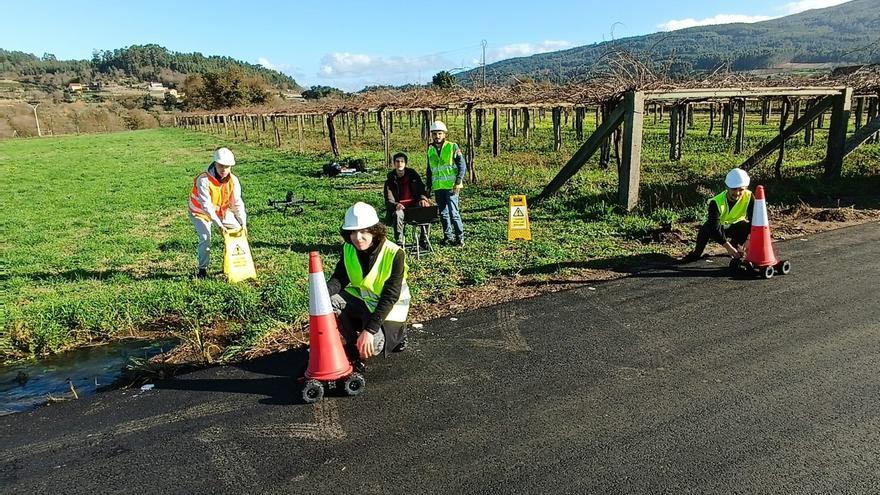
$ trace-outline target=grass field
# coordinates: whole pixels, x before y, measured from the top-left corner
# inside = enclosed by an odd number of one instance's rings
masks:
[[[225,357],[260,344],[267,336],[303,325],[307,310],[307,254],[314,249],[322,253],[327,272],[339,257],[341,240],[337,232],[346,207],[361,200],[381,208],[384,177],[375,129],[351,141],[340,131],[340,143],[346,155],[367,157],[375,172],[357,177],[326,179],[319,174],[327,159],[320,129],[307,129],[304,155],[285,134],[285,148],[277,150],[231,138],[171,129],[162,129],[114,134],[0,141],[0,172],[8,193],[0,196],[4,215],[0,221],[0,354],[5,360],[59,351],[76,345],[154,331],[177,334],[188,342],[203,342],[205,334],[223,329]],[[509,194],[536,194],[573,152],[577,144],[568,128],[561,153],[546,152],[550,142],[549,117],[526,139],[518,137],[505,138],[503,155],[496,160],[487,152],[488,138],[477,155],[480,184],[466,186],[461,200],[468,243],[464,248],[440,248],[437,256],[410,261],[410,276],[416,304],[443,301],[451,288],[480,285],[503,276],[546,277],[582,268],[609,266],[645,253],[678,254],[684,246],[639,242],[662,222],[670,222],[689,233],[703,214],[705,197],[720,189],[724,173],[743,159],[730,153],[732,143],[707,135],[705,121],[689,132],[681,163],[668,163],[664,123],[646,128],[641,210],[626,216],[615,211],[616,173],[589,165],[555,198],[531,211],[534,242],[506,242],[506,202]],[[193,281],[196,239],[184,206],[193,178],[208,165],[213,148],[227,144],[236,152],[249,216],[249,233],[259,281],[231,286],[220,278],[222,246],[215,236],[210,280]],[[812,177],[824,152],[825,133],[819,130],[813,147],[792,143],[783,182],[768,181],[769,164],[755,174],[775,192],[770,202],[791,204],[801,200],[832,204],[837,198],[862,206],[876,195],[880,145],[864,146],[845,162],[845,179],[830,189]],[[319,203],[299,215],[286,217],[266,207],[267,199],[281,199],[288,188]],[[398,123],[392,141],[394,148],[409,151],[414,168],[424,170],[424,158],[417,130]],[[747,149],[753,150],[772,136],[773,126],[751,125]],[[460,139],[460,122],[450,118],[451,140]]]

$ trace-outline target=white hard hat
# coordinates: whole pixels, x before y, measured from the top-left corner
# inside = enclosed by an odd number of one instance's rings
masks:
[[[376,211],[371,205],[361,202],[357,202],[346,211],[345,218],[342,230],[359,230],[371,227],[379,223],[379,219]]]
[[[232,151],[224,147],[222,147],[215,150],[213,156],[213,161],[218,164],[226,166],[234,166],[236,162]]]
[[[433,122],[430,127],[430,132],[439,131],[448,132],[447,128],[443,122],[438,120]]]
[[[748,174],[745,170],[738,168],[733,168],[727,175],[725,181],[726,187],[734,189],[744,187],[748,187],[750,183],[750,178]]]

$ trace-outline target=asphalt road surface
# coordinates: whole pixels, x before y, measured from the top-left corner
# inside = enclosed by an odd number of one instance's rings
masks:
[[[306,366],[306,352],[288,352],[241,366],[206,369],[157,384],[154,390],[117,390],[0,418],[0,493],[617,493],[880,493],[880,296],[880,224],[874,223],[776,244],[777,253],[794,261],[792,274],[767,280],[733,280],[722,258],[685,265],[647,267],[626,278],[458,315],[458,320],[435,320],[413,335],[409,351],[369,365],[366,391],[359,397],[334,396],[314,405],[303,404],[295,380]]]

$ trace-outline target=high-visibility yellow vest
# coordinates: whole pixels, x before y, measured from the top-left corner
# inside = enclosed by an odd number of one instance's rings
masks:
[[[386,282],[390,278],[396,253],[402,248],[386,239],[373,266],[365,277],[357,255],[356,247],[349,243],[344,243],[343,258],[350,285],[345,289],[348,293],[363,300],[370,311],[375,311],[382,291]],[[411,298],[407,282],[407,269],[405,265],[403,276],[401,292],[386,320],[396,322],[405,322],[407,317]]]
[[[748,206],[752,196],[751,192],[746,190],[732,208],[728,210],[727,195],[727,190],[721,193],[709,200],[710,204],[713,200],[718,207],[719,215],[719,221],[724,229],[728,228],[732,224],[747,220]]]
[[[209,191],[211,200],[218,216],[221,220],[224,218],[232,198],[234,190],[234,184],[235,176],[230,173],[229,179],[222,183],[211,174],[205,172],[194,178],[189,204],[189,210],[194,216],[210,222],[211,220],[210,216],[204,211],[200,202],[197,187],[197,183],[200,178],[207,177],[209,184]]]
[[[445,142],[438,156],[436,147],[432,145],[428,145],[428,164],[431,170],[431,182],[430,186],[432,190],[447,190],[452,189],[455,184],[455,180],[457,173],[457,168],[454,163],[453,151],[456,145],[450,142]]]

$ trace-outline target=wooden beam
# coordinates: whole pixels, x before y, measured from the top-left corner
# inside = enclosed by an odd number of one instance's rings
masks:
[[[304,152],[303,134],[304,120],[303,122],[304,117],[300,114],[297,118],[298,138],[300,154]]]
[[[482,133],[485,110],[483,109],[476,109],[476,124],[475,143],[475,147],[480,147],[482,144]]]
[[[493,120],[492,129],[493,133],[492,142],[492,149],[493,157],[497,157],[499,154],[500,141],[499,118],[499,113],[497,108],[493,108]]]
[[[465,111],[465,119],[466,151],[465,156],[471,183],[477,183],[477,176],[475,168],[475,139],[473,125],[473,113],[472,106],[468,106]]]
[[[841,176],[843,160],[845,155],[844,151],[846,146],[848,128],[850,119],[853,88],[847,88],[842,94],[832,98],[832,114],[829,127],[828,142],[826,157],[824,162],[825,170],[825,177],[829,179],[835,179]]]
[[[623,120],[625,112],[625,104],[619,104],[588,139],[578,150],[566,164],[536,198],[535,201],[542,201],[557,192],[592,156],[603,142],[607,140]]]
[[[742,163],[740,167],[747,171],[766,159],[785,141],[801,130],[811,121],[818,117],[819,114],[833,105],[835,96],[827,96],[820,100],[807,112],[785,129],[778,135]]]
[[[339,151],[334,122],[335,115],[337,114],[333,113],[327,115],[325,120],[332,152],[333,152],[334,157],[339,158]]]
[[[857,97],[855,100],[855,131],[861,128],[863,120],[864,108],[864,104],[865,98],[861,97]]]
[[[668,135],[669,147],[669,160],[672,162],[678,161],[681,156],[681,150],[680,133],[679,129],[680,121],[679,115],[681,107],[676,104],[671,107],[669,123],[669,131]]]
[[[557,152],[561,150],[562,142],[561,125],[562,127],[562,109],[558,107],[552,110],[553,138],[554,138],[552,151]]]
[[[768,88],[731,89],[723,88],[695,89],[674,90],[670,91],[661,90],[645,91],[645,101],[673,100],[689,100],[746,97],[781,96],[826,96],[842,94],[844,87],[806,87],[802,88],[782,87]]]
[[[866,123],[855,132],[846,142],[843,153],[844,157],[848,156],[850,154],[857,148],[864,143],[876,133],[880,131],[880,116],[879,116]]]
[[[745,125],[746,117],[746,99],[736,99],[737,109],[737,130],[736,134],[734,154],[741,154],[743,150],[744,144]]]
[[[880,114],[880,109],[878,109],[878,101],[880,101],[880,95],[876,98],[869,98],[867,114],[867,120],[872,120]],[[876,143],[879,137],[875,134],[870,138],[869,143]]]
[[[644,111],[644,94],[640,92],[627,92],[623,102],[620,106],[624,111],[624,118],[622,162],[619,170],[618,193],[618,200],[621,207],[630,212],[638,205],[640,178],[640,165],[642,142]]]
[[[804,134],[804,144],[808,146],[813,144],[814,140],[815,130],[816,124],[824,113],[819,115],[815,121],[808,124],[805,129]],[[810,99],[806,101],[805,105],[807,110],[815,104],[815,100]]]

